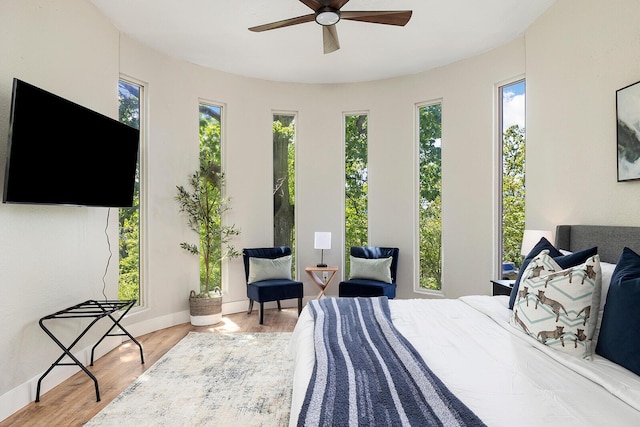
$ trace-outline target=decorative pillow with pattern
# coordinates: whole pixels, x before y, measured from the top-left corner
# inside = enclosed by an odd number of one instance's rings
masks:
[[[510,322],[514,326],[547,346],[578,357],[590,358],[593,352],[592,343],[600,304],[602,276],[599,255],[594,255],[581,264],[563,270],[549,255],[549,251],[545,250],[532,259],[524,272]]]

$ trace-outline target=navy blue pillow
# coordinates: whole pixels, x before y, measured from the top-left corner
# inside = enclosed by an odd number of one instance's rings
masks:
[[[640,374],[640,256],[625,246],[613,272],[604,310],[599,337],[596,349],[596,353],[618,364],[639,375]]]
[[[519,284],[523,273],[527,266],[533,258],[539,254],[542,250],[549,249],[549,254],[562,269],[565,269],[582,264],[589,258],[597,254],[597,246],[567,255],[562,255],[548,240],[543,237],[527,256],[523,262],[516,280],[510,295],[509,308],[512,309],[517,296]]]
[[[565,269],[579,265],[587,261],[591,257],[597,255],[597,247],[594,247],[587,249],[567,255],[562,255],[557,257],[553,257],[554,259],[562,269]]]
[[[521,280],[522,275],[524,271],[532,259],[536,256],[543,250],[547,249],[550,251],[549,254],[551,257],[561,256],[561,254],[546,238],[542,237],[541,239],[531,250],[525,257],[520,268],[514,285],[511,291],[509,303],[509,308],[512,310],[517,296],[519,284]]]

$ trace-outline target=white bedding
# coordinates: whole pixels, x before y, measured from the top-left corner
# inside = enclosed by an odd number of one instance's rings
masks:
[[[489,426],[640,426],[640,377],[597,355],[591,360],[584,360],[549,349],[511,327],[508,322],[511,311],[507,307],[508,297],[470,296],[458,299],[440,300],[419,299],[390,301],[391,316],[395,326],[415,346],[430,368],[452,392]],[[314,366],[313,320],[306,306],[295,328],[290,346],[295,363],[290,425],[295,425]]]

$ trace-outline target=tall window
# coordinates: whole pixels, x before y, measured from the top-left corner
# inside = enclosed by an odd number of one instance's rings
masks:
[[[273,114],[272,130],[273,134],[273,194],[274,216],[274,246],[291,246],[293,256],[295,256],[295,171],[295,114]],[[295,259],[291,264],[295,266]]]
[[[441,113],[441,103],[430,104],[418,106],[418,139],[419,161],[419,210],[418,214],[419,224],[419,288],[425,290],[441,290],[441,236],[442,232],[441,209],[442,176],[441,153],[441,130],[442,126]]]
[[[141,304],[140,272],[140,157],[139,155],[136,169],[133,207],[119,209],[119,283],[118,298],[126,300],[137,299],[137,306]],[[119,120],[128,125],[141,130],[141,119],[143,87],[133,82],[120,79],[118,83],[119,107]],[[139,148],[142,149],[142,140]],[[140,132],[141,138],[144,133]]]
[[[499,88],[500,110],[500,124],[502,147],[502,162],[501,166],[502,188],[502,198],[501,202],[502,218],[501,226],[502,242],[502,262],[512,262],[517,269],[523,260],[520,251],[525,222],[525,85],[526,81],[522,80]],[[515,278],[510,268],[503,268],[503,278]]]
[[[222,198],[222,194],[224,182],[224,175],[222,171],[221,140],[222,106],[200,102],[199,108],[200,167],[204,174],[209,177],[214,184],[214,191],[215,197]],[[217,284],[222,282],[222,245],[212,248],[210,256],[210,260],[218,260],[210,266],[210,283]],[[205,267],[203,255],[200,255],[200,280],[201,286],[207,281],[205,276],[207,271]],[[223,219],[220,214],[214,219],[215,225],[219,228]],[[201,240],[200,248],[209,246]]]
[[[355,115],[345,115],[345,235],[345,265],[349,272],[349,256],[351,246],[363,246],[368,245],[368,117],[365,113]]]

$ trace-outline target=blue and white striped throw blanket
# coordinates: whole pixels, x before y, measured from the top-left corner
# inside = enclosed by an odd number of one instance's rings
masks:
[[[309,307],[315,320],[314,337],[316,361],[298,420],[298,426],[485,426],[478,417],[451,393],[426,365],[416,350],[392,325],[387,297],[374,298],[327,298],[310,302]]]

